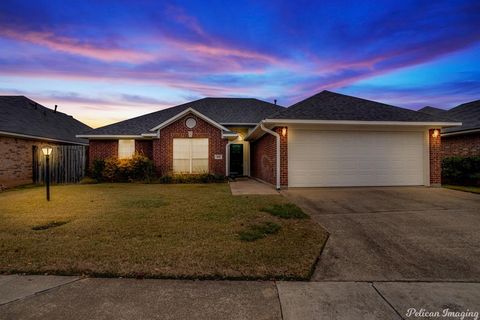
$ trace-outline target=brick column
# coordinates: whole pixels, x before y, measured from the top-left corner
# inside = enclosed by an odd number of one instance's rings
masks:
[[[280,135],[280,183],[281,187],[288,187],[288,129],[286,126],[286,133],[284,137],[282,134],[282,129],[285,127],[277,127],[273,130]]]
[[[429,129],[429,150],[430,172],[430,184],[433,186],[441,186],[441,163],[442,159],[441,148],[441,143],[440,128],[436,129]],[[435,130],[438,130],[438,137],[433,137]]]

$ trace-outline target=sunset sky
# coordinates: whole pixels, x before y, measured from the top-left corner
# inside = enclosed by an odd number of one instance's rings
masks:
[[[371,1],[369,5],[364,1],[177,1],[38,1],[16,1],[2,0],[0,4],[0,94],[25,95],[48,107],[58,104],[60,110],[96,127],[207,96],[253,97],[269,101],[277,99],[279,104],[286,106],[326,89],[414,109],[428,105],[446,108],[480,98],[480,1]]]

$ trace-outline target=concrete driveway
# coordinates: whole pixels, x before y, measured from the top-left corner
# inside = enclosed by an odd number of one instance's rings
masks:
[[[330,232],[330,237],[319,261],[312,280],[317,281],[468,281],[480,281],[480,204],[480,195],[439,188],[411,187],[389,187],[385,188],[325,188],[305,189],[299,188],[283,191],[284,195],[301,207]]]

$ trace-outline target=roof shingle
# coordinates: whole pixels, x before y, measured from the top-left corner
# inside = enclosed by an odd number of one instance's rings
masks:
[[[367,121],[394,121],[417,122],[432,122],[445,121],[446,119],[424,113],[402,108],[364,99],[332,92],[328,91],[323,91],[315,95],[293,105],[288,108],[269,117],[269,119],[294,119],[327,120]]]
[[[442,129],[442,132],[447,133],[457,132],[469,130],[480,129],[480,100],[477,100],[462,104],[447,111],[444,115],[453,120],[462,122],[462,126],[458,127],[446,128]]]
[[[76,138],[76,134],[92,128],[66,114],[47,108],[24,96],[0,96],[0,131],[17,134],[27,135],[65,141],[75,143],[88,143],[88,140]]]
[[[283,107],[256,99],[246,98],[205,98],[197,100],[127,120],[85,132],[82,134],[89,135],[139,135],[148,131],[158,125],[173,117],[186,109],[191,108],[199,112],[220,124],[232,123],[239,124],[255,124],[265,118],[269,115],[283,109]]]

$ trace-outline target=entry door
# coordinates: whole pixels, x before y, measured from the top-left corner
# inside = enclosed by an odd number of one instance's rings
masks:
[[[230,147],[230,175],[233,176],[243,176],[243,144],[231,144]]]

